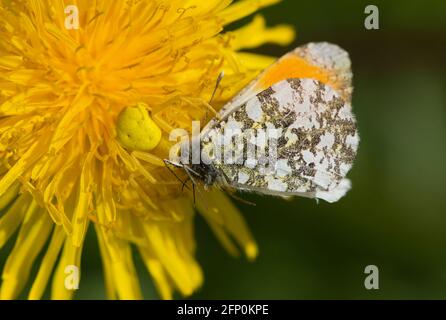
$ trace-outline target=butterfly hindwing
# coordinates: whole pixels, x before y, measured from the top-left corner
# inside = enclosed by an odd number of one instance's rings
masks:
[[[352,113],[350,104],[344,95],[318,80],[312,79],[293,79],[280,81],[251,98],[228,115],[225,120],[214,125],[202,140],[202,148],[207,153],[214,168],[220,171],[228,185],[237,189],[283,196],[291,196],[296,195],[319,198],[332,202],[336,201],[346,193],[350,187],[350,183],[345,177],[353,164],[359,141],[355,119]],[[216,142],[212,137],[225,137]],[[228,137],[227,132],[236,133]]]

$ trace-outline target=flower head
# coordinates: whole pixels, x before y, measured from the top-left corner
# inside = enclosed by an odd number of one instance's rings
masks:
[[[40,299],[52,276],[52,298],[70,298],[73,292],[65,287],[65,269],[69,266],[79,266],[86,232],[90,228],[95,228],[103,261],[104,275],[108,298],[141,299],[139,283],[132,258],[132,246],[137,249],[158,288],[161,298],[171,298],[174,290],[189,296],[202,282],[202,272],[194,256],[195,246],[193,231],[194,205],[187,192],[182,192],[180,182],[166,169],[163,159],[167,159],[170,145],[167,134],[174,128],[190,129],[192,120],[207,120],[211,109],[218,109],[273,60],[269,57],[241,52],[267,42],[285,44],[292,40],[293,32],[287,25],[268,29],[261,15],[239,30],[222,33],[227,25],[277,0],[244,0],[233,3],[228,0],[189,1],[167,0],[117,0],[77,1],[79,29],[66,28],[66,9],[63,1],[42,0],[36,1],[0,0],[0,210],[0,249],[16,232],[18,237],[3,269],[0,297],[6,299],[16,298],[29,280],[32,284],[28,298]],[[228,251],[237,255],[237,243],[250,260],[257,255],[257,247],[238,211],[220,190],[206,192],[206,203],[198,203],[199,210]],[[218,75],[223,69],[226,73],[210,107],[209,103]],[[131,123],[136,118],[147,130],[142,132]],[[30,279],[31,268],[40,261],[35,279]],[[140,137],[147,137],[147,143],[139,144]],[[37,259],[42,251],[43,259]]]

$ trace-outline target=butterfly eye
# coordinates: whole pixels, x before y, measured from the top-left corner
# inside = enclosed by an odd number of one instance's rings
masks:
[[[149,151],[154,149],[159,143],[161,139],[161,130],[151,118],[148,113],[146,104],[138,103],[137,106],[127,107],[119,114],[117,122],[117,133],[120,144],[124,147],[132,150]]]

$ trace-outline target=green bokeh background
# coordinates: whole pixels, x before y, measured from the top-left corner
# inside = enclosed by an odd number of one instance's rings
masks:
[[[295,43],[288,48],[269,46],[261,47],[257,52],[279,56],[296,46],[311,41],[327,41],[339,44],[350,53],[353,65],[355,90],[352,103],[360,126],[361,141],[358,158],[349,176],[353,183],[353,188],[344,199],[334,204],[299,198],[290,202],[275,198],[250,195],[242,196],[256,203],[255,207],[238,203],[259,244],[261,254],[254,263],[230,257],[218,243],[201,217],[197,217],[196,232],[198,247],[197,255],[205,274],[205,284],[192,298],[197,299],[353,299],[446,298],[446,57],[446,1],[337,1],[323,0],[304,1],[286,0],[280,4],[262,11],[270,25],[288,23],[296,26],[298,37]],[[83,275],[77,299],[105,298],[101,265],[95,235],[90,232],[82,260]],[[364,8],[369,4],[377,5],[380,11],[380,30],[369,30],[364,29]],[[364,285],[364,268],[368,265],[377,265],[380,273],[379,290],[365,290]],[[134,255],[140,271],[143,290],[146,298],[155,299],[157,295],[139,257]],[[6,252],[12,247],[10,243],[0,254],[0,267],[4,262]]]

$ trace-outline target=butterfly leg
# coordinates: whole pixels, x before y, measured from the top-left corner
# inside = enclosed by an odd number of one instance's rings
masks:
[[[228,195],[237,201],[238,201],[245,204],[252,206],[256,206],[257,204],[253,202],[251,202],[247,200],[237,196],[235,191],[230,189],[224,189]]]
[[[173,174],[176,179],[182,183],[182,190],[184,190],[184,188],[189,189],[189,188],[187,185],[187,181],[188,180],[184,181],[180,178],[178,176],[170,166],[171,165],[178,168],[184,168],[182,169],[186,168],[182,165],[174,163],[172,161],[165,159],[162,161],[164,162],[167,169]],[[185,171],[187,172],[186,169]]]

